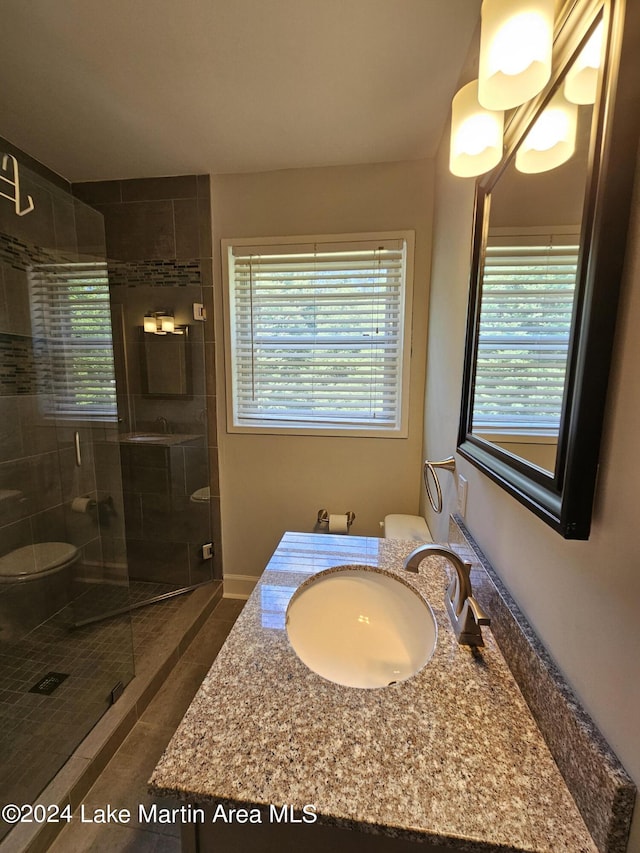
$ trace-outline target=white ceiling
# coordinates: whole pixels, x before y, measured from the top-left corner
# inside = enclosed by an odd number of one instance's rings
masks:
[[[480,0],[27,0],[1,0],[3,39],[0,50],[0,134],[72,181],[194,173],[218,173],[403,160],[434,156],[447,117],[451,100],[479,14]]]

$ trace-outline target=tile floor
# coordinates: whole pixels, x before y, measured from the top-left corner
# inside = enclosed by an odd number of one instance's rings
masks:
[[[9,802],[32,802],[62,766],[72,752],[110,706],[109,694],[118,681],[126,685],[133,676],[134,652],[137,660],[143,655],[164,625],[182,607],[182,598],[178,597],[113,618],[76,629],[72,629],[73,622],[143,601],[174,589],[170,585],[132,581],[128,587],[105,584],[91,584],[70,604],[15,643],[0,643],[0,787]],[[67,674],[68,678],[49,696],[28,692],[44,676],[51,671]],[[0,820],[0,839],[10,828]]]
[[[221,647],[245,601],[222,599],[209,617],[127,738],[84,799],[85,814],[92,814],[94,810],[110,805],[131,810],[132,822],[125,826],[80,823],[78,812],[49,849],[54,853],[84,853],[90,851],[145,853],[180,853],[179,827],[137,823],[138,804],[150,804],[154,799],[147,791],[147,780]]]

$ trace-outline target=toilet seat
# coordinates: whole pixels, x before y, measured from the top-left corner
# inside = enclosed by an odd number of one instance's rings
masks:
[[[77,558],[79,553],[76,547],[68,543],[60,542],[46,542],[23,546],[8,553],[0,558],[0,583],[20,582],[44,577],[56,573],[62,568],[74,562]]]

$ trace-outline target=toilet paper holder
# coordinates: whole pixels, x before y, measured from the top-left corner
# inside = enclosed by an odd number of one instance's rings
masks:
[[[88,496],[82,496],[74,498],[71,502],[70,507],[73,512],[88,514],[92,516],[97,516],[100,522],[107,522],[108,516],[116,514],[115,507],[112,496],[108,495],[97,500]]]
[[[317,524],[329,524],[329,515],[328,510],[324,509],[319,509],[317,515]],[[346,513],[347,521],[347,527],[350,528],[356,517],[355,512],[350,511]]]

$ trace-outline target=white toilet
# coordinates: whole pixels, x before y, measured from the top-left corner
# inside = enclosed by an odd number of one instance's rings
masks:
[[[69,543],[57,542],[45,542],[27,545],[12,551],[0,558],[0,583],[24,583],[35,582],[40,579],[61,572],[76,561],[79,555],[77,548]]]
[[[426,522],[422,517],[406,514],[391,514],[386,516],[382,525],[384,538],[388,538],[408,540],[413,540],[419,542],[430,542],[434,541]]]
[[[0,641],[16,641],[70,602],[71,568],[80,556],[76,546],[63,542],[41,542],[20,547],[0,557]]]

